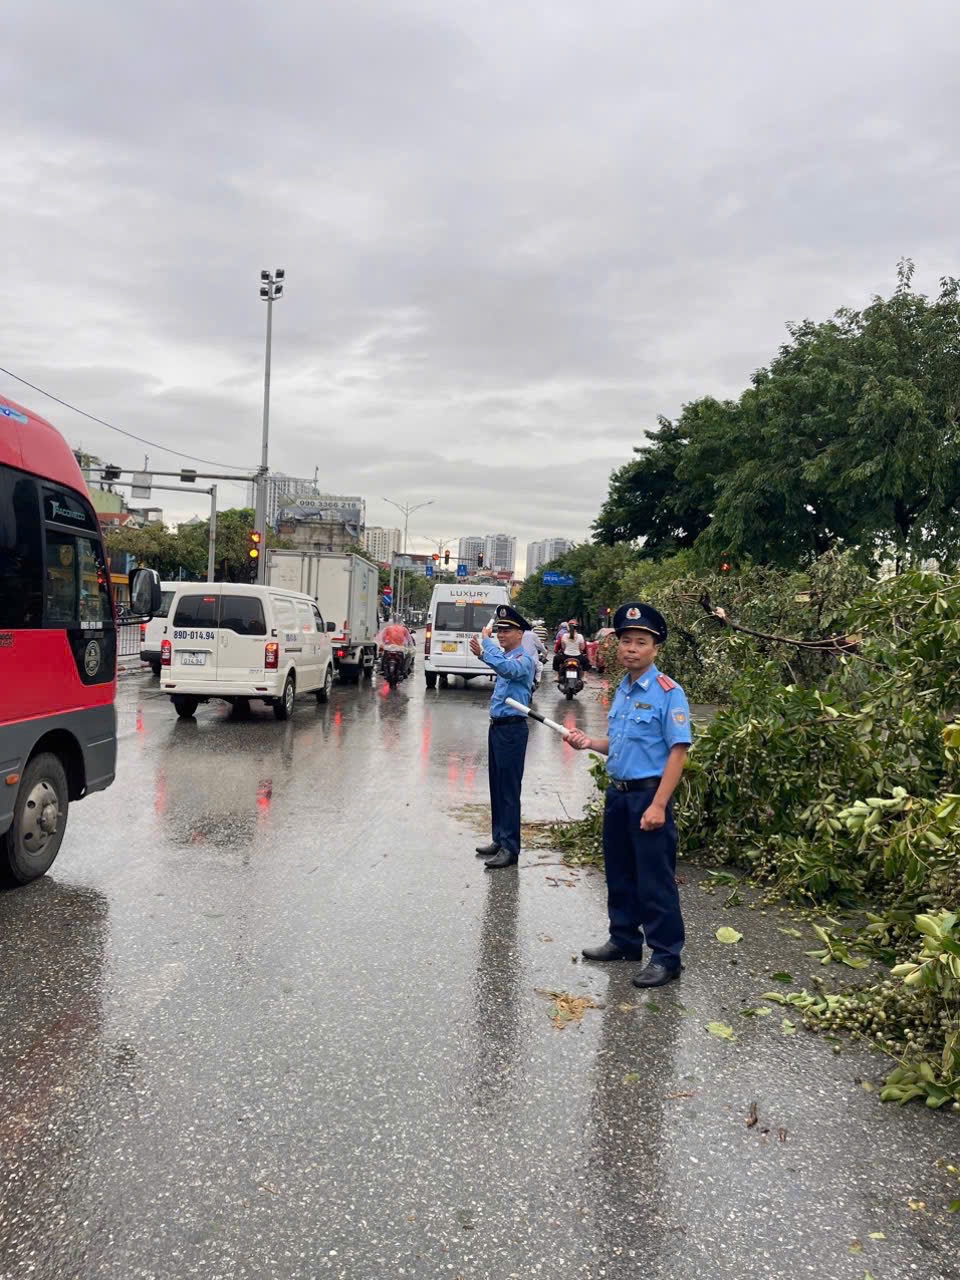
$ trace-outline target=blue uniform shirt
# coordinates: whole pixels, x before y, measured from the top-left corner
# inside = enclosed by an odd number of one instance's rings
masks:
[[[667,691],[658,681],[659,671],[652,665],[642,677],[632,682],[628,673],[616,689],[608,715],[609,750],[607,764],[609,775],[616,780],[624,781],[662,775],[671,747],[692,742],[689,708],[684,691],[676,684]]]
[[[510,716],[523,716],[523,714],[506,705],[505,699],[509,697],[529,707],[535,668],[534,660],[520,646],[507,654],[490,637],[482,637],[482,660],[498,674],[490,704],[490,717],[495,718]]]

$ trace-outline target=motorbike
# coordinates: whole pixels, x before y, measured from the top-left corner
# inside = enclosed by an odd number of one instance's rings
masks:
[[[581,666],[577,658],[571,656],[562,658],[558,672],[557,687],[570,701],[584,687]]]
[[[386,649],[383,653],[380,660],[380,669],[390,688],[396,688],[398,684],[411,673],[413,665],[412,658],[405,652],[395,649]]]

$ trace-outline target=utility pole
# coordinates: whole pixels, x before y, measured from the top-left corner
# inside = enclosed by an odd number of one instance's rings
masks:
[[[268,473],[269,416],[272,342],[272,309],[274,301],[282,295],[285,277],[284,268],[277,268],[272,274],[268,269],[261,270],[260,298],[267,303],[262,440],[261,459],[256,481],[254,528],[265,538],[266,512],[266,489]],[[264,580],[265,566],[265,556],[261,555],[257,560],[256,581],[261,584]]]
[[[213,582],[215,573],[216,538],[217,516],[217,485],[213,484],[209,489],[211,504],[208,537],[208,549],[207,582]]]

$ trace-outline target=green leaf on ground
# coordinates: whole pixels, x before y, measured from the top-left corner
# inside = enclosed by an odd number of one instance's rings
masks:
[[[792,975],[784,971],[780,971],[772,974],[771,976],[772,980],[785,985],[790,985],[794,982]]]
[[[886,1239],[885,1234],[881,1231],[869,1233],[869,1239],[877,1241]]]
[[[793,1035],[796,1031],[796,1026],[793,1022],[786,1018],[783,1018],[781,1024],[781,1030],[784,1035]]]
[[[729,1041],[735,1041],[736,1037],[734,1033],[733,1028],[726,1024],[718,1022],[711,1022],[705,1025],[705,1028],[709,1033],[717,1038]]]
[[[748,1008],[740,1010],[740,1016],[747,1017],[761,1017],[770,1015],[773,1011],[767,1007],[756,1007],[754,1008]]]
[[[778,930],[785,935],[798,939],[802,938],[803,935],[801,931],[793,928],[778,927]]]
[[[734,944],[739,942],[743,936],[740,932],[728,926],[722,926],[716,930],[715,936],[718,941],[725,944]]]
[[[634,1084],[639,1082],[641,1078],[640,1073],[634,1072],[629,1072],[623,1078],[623,1084]]]
[[[952,1201],[948,1207],[947,1211],[951,1213],[956,1213],[960,1212],[960,1199]]]

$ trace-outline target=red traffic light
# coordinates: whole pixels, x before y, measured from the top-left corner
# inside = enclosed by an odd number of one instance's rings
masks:
[[[444,550],[444,561],[445,565],[449,565],[450,555],[449,550]]]
[[[433,553],[432,558],[432,559],[434,563],[438,562],[440,557],[438,553]]]
[[[248,551],[248,555],[250,559],[255,560],[259,558],[260,551],[259,548],[262,541],[262,535],[259,531],[251,530],[248,536],[250,545]]]

